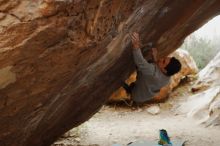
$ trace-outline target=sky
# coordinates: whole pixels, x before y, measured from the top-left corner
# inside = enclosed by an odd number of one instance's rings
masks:
[[[218,16],[217,16],[209,21],[209,22],[204,25],[196,31],[193,33],[197,36],[210,39],[210,40],[214,38],[213,37],[217,35],[218,36],[220,37],[220,15]]]

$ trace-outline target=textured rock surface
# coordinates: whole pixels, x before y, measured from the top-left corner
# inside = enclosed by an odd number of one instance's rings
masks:
[[[198,93],[189,98],[185,103],[181,106],[180,111],[184,113],[188,113],[188,116],[191,117],[198,119],[199,123],[203,123],[207,126],[219,125],[220,123],[220,51],[215,57],[204,69],[199,72],[199,77],[197,83],[193,86],[193,91],[197,91]]]
[[[193,59],[186,50],[179,49],[177,50],[168,56],[173,56],[180,60],[182,67],[180,72],[171,77],[170,83],[161,89],[160,93],[154,97],[156,98],[160,100],[161,100],[165,99],[172,90],[176,87],[177,87],[181,80],[182,79],[187,76],[190,75],[195,75],[198,71],[198,69],[194,60]],[[130,99],[129,95],[127,95],[125,91],[122,87],[112,94],[109,100],[112,102],[124,100]],[[125,81],[129,84],[135,81],[136,79],[136,72],[134,73]]]
[[[143,43],[152,42],[158,47],[161,56],[167,55],[178,47],[187,35],[215,16],[219,14],[220,10],[220,1],[216,0],[198,0],[194,1],[178,0],[173,1],[133,0],[48,0],[0,0],[0,80],[0,146],[18,146],[49,145],[59,136],[69,129],[70,129],[89,119],[98,110],[111,94],[115,90],[120,86],[120,80],[125,80],[134,69],[131,57],[130,44],[126,30],[140,32],[143,39]]]

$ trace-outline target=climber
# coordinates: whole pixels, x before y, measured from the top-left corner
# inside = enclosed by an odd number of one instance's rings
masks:
[[[153,61],[147,61],[143,56],[140,48],[141,44],[140,43],[139,34],[135,32],[131,34],[130,35],[133,46],[133,50],[132,48],[134,62],[136,66],[137,72],[137,74],[136,81],[134,82],[129,85],[124,82],[122,86],[126,91],[127,93],[131,95],[131,98],[135,103],[140,104],[145,103],[160,102],[159,98],[152,98],[159,92],[162,87],[169,83],[170,77],[180,71],[181,67],[181,63],[174,57],[170,57],[158,58],[158,55],[157,48],[151,48],[151,51],[150,51]]]

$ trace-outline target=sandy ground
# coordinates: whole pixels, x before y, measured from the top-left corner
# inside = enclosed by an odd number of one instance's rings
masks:
[[[168,133],[172,140],[178,138],[183,139],[187,141],[185,146],[220,146],[220,126],[210,127],[206,127],[197,123],[194,119],[187,118],[186,115],[178,113],[176,109],[177,109],[179,105],[186,100],[189,95],[185,92],[188,91],[187,87],[183,87],[178,89],[172,93],[170,99],[165,103],[152,105],[148,105],[140,108],[136,108],[117,106],[105,106],[95,115],[91,119],[80,126],[70,131],[66,134],[64,138],[60,138],[53,146],[111,146],[116,143],[124,145],[137,140],[153,140],[158,141],[159,135],[159,129],[166,129]],[[160,112],[155,115],[151,114],[146,110],[151,106],[155,106],[155,105],[160,107]]]

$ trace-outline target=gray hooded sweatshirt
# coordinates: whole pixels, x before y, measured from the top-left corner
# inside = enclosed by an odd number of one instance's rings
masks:
[[[137,77],[136,79],[134,88],[132,90],[132,97],[134,101],[139,103],[147,101],[153,98],[154,95],[160,91],[161,87],[165,86],[169,82],[170,78],[169,76],[164,75],[156,64],[152,63],[148,63],[143,56],[141,50],[139,49],[133,49],[133,53],[134,61],[137,67]]]

